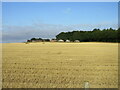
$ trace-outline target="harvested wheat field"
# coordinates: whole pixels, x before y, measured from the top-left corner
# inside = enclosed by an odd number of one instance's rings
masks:
[[[89,82],[89,87],[92,88],[117,88],[118,86],[118,43],[66,43],[56,43],[58,42],[53,43],[48,42],[44,43],[40,42],[42,43],[31,43],[27,44],[23,43],[9,43],[3,44],[3,66],[2,68],[3,88],[55,88],[84,88],[84,84],[85,82]]]

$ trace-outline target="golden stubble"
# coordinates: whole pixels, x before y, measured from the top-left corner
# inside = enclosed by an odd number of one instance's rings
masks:
[[[9,43],[3,44],[3,61],[2,66],[3,64],[2,71],[2,75],[3,85],[2,83],[3,88],[84,88],[84,84],[85,82],[89,82],[90,88],[117,88],[118,86],[118,43],[66,43],[56,43],[58,42],[53,43],[47,42],[49,43],[31,43],[27,44],[23,43]]]

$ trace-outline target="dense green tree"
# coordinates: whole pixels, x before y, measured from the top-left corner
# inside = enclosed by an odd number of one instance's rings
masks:
[[[67,40],[67,39],[71,41],[80,40],[82,42],[91,42],[89,41],[93,42],[97,42],[95,41],[100,42],[116,42],[120,41],[119,39],[118,41],[118,31],[120,31],[120,27],[118,30],[115,30],[111,28],[107,29],[102,29],[104,30],[97,29],[93,29],[93,31],[77,31],[67,32],[63,32],[57,35],[56,38],[58,41],[60,39]]]

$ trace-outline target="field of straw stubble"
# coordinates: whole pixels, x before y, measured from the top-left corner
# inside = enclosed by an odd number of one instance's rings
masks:
[[[84,84],[85,82],[89,82],[90,88],[117,88],[118,86],[118,44],[116,43],[43,43],[32,43],[28,44],[22,43],[5,43],[7,44],[3,44],[3,51],[2,72],[2,78],[3,82],[2,84],[3,88],[55,88],[84,88]]]

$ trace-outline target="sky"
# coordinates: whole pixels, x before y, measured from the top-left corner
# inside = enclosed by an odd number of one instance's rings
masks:
[[[2,17],[3,31],[2,36],[3,34],[3,42],[8,42],[6,43],[13,42],[23,42],[33,37],[48,38],[55,38],[55,36],[61,32],[64,32],[76,30],[93,30],[94,28],[98,28],[102,29],[107,28],[112,28],[117,29],[118,25],[118,2],[3,2],[2,5]]]

